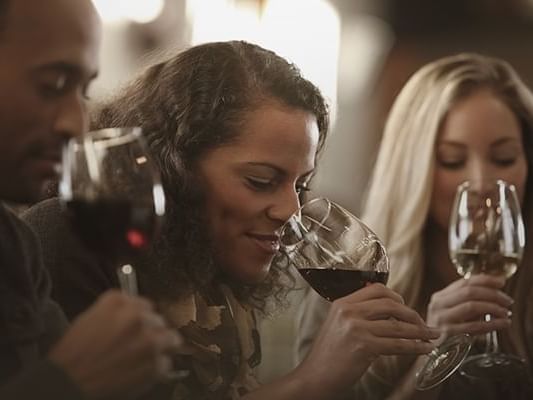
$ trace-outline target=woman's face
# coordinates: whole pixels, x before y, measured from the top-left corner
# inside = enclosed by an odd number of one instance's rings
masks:
[[[436,143],[436,165],[430,211],[430,217],[438,226],[447,231],[450,213],[457,186],[467,180],[483,181],[501,179],[515,185],[521,200],[523,199],[528,171],[527,161],[522,141],[522,135],[519,121],[509,107],[488,90],[480,90],[460,101],[451,109],[442,126]]]
[[[319,132],[315,116],[305,111],[270,101],[247,114],[236,142],[211,150],[199,161],[198,172],[206,190],[206,210],[210,236],[213,240],[216,260],[228,275],[244,283],[257,283],[264,279],[269,270],[270,264],[279,247],[279,229],[299,206],[298,193],[305,188],[315,167],[315,156],[319,139]]]

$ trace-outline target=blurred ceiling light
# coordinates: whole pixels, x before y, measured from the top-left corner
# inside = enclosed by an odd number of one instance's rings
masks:
[[[340,42],[340,16],[329,2],[324,0],[270,0],[263,5],[262,20],[262,37],[261,44],[274,50],[296,64],[302,71],[304,75],[319,87],[330,102],[333,114],[336,108],[338,63]]]
[[[92,0],[99,13],[105,23],[114,23],[128,21],[140,23],[148,23],[158,18],[162,11],[164,6],[164,0]]]
[[[240,39],[254,42],[275,51],[296,64],[305,76],[319,86],[330,102],[333,112],[335,108],[337,91],[337,74],[340,39],[340,17],[329,1],[323,0],[187,0],[187,14],[192,27],[192,45],[211,41]]]
[[[232,0],[187,0],[187,14],[192,26],[192,39],[191,41],[193,45],[212,41],[219,41],[240,39],[252,41],[257,41],[259,26],[259,16],[254,2],[247,2]]]

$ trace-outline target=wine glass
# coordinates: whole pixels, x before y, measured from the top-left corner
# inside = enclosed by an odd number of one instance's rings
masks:
[[[515,187],[501,180],[493,182],[475,182],[469,181],[461,184],[458,188],[450,223],[449,240],[450,255],[458,273],[466,279],[475,274],[481,273],[508,278],[515,273],[521,262],[525,245],[525,231]],[[486,334],[486,347],[484,353],[467,357],[461,366],[460,373],[468,377],[481,378],[486,375],[488,368],[512,368],[517,371],[525,367],[525,362],[515,355],[500,353],[497,332],[493,331]],[[485,320],[490,321],[492,316],[486,315]]]
[[[141,129],[137,127],[120,127],[93,131],[83,136],[71,139],[64,148],[62,171],[59,187],[59,196],[73,227],[87,247],[96,254],[102,264],[116,268],[121,288],[131,294],[137,294],[137,285],[134,268],[131,264],[134,258],[147,249],[159,230],[165,211],[165,197],[157,170],[149,156],[141,135]]]
[[[304,204],[282,227],[280,237],[281,250],[287,257],[290,264],[294,266],[315,291],[329,302],[345,296],[369,284],[377,282],[386,284],[389,273],[389,261],[382,243],[372,231],[361,221],[339,205],[325,198],[316,198]]]
[[[524,227],[515,188],[501,180],[493,182],[465,182],[458,187],[450,217],[449,238],[449,247],[450,257],[460,275],[467,279],[473,274],[484,273],[508,278],[514,274],[521,260],[525,243]],[[484,377],[483,369],[496,365],[507,366],[512,365],[523,371],[525,366],[523,361],[517,357],[499,353],[496,332],[489,332],[487,336],[487,348],[485,353],[467,358],[473,341],[469,334],[460,334],[448,338],[431,353],[428,361],[417,374],[416,388],[420,390],[429,389],[441,383],[459,369],[461,374],[475,379]],[[487,315],[484,320],[490,321],[491,316]]]

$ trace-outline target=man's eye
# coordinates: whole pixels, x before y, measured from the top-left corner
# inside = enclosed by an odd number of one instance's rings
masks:
[[[41,93],[45,96],[51,97],[54,96],[58,96],[64,93],[68,90],[69,84],[66,75],[61,74],[56,77],[52,79],[48,79],[44,81],[40,84]]]

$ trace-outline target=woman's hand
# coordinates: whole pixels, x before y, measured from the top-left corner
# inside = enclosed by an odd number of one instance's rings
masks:
[[[318,391],[322,390],[330,395],[347,388],[363,375],[373,360],[380,355],[413,354],[422,354],[430,352],[434,346],[428,341],[439,337],[440,331],[428,328],[423,320],[415,311],[404,305],[401,297],[381,284],[373,284],[334,302],[308,356],[296,370],[312,385],[315,381],[319,386],[316,393],[319,399]]]
[[[448,336],[461,333],[467,333],[475,335],[506,328],[510,325],[510,313],[509,308],[514,301],[501,290],[505,283],[505,278],[481,274],[473,275],[468,279],[459,279],[440,291],[433,294],[428,307],[427,318],[428,325],[438,327]],[[484,321],[483,316],[489,313],[492,317],[491,321]]]

